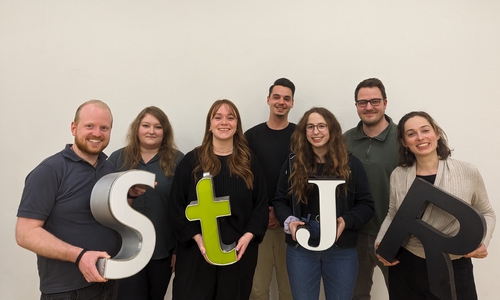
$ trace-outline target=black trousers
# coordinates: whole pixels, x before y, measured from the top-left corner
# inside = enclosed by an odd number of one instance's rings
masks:
[[[430,293],[428,277],[426,260],[416,256],[404,248],[402,248],[402,252],[399,258],[400,263],[395,266],[389,267],[389,295],[391,300],[419,300],[423,299],[428,300],[439,300],[437,297]],[[474,279],[472,262],[470,258],[463,258],[452,261],[457,295],[457,300],[477,300],[477,296]]]
[[[66,292],[51,294],[46,294],[42,293],[40,299],[43,300],[117,300],[118,280],[109,280],[104,283],[94,283],[84,288],[76,290]]]
[[[167,258],[155,260],[150,260],[146,266],[138,273],[128,278],[121,279],[118,291],[118,300],[163,300],[165,296],[170,280],[172,274],[171,261],[171,256],[167,257]]]
[[[201,254],[196,243],[192,241],[187,244],[178,243],[177,248],[177,255],[173,285],[173,300],[248,300],[250,295],[252,286],[254,273],[257,262],[258,250],[258,245],[250,243],[240,261],[228,266],[215,266],[207,263]]]

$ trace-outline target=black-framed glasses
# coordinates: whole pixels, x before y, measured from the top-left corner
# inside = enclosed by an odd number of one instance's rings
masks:
[[[307,124],[306,126],[306,130],[310,132],[314,131],[314,130],[316,127],[318,131],[321,132],[325,131],[327,128],[327,124],[322,123],[315,125],[311,124]]]
[[[365,100],[357,100],[355,101],[357,106],[361,108],[365,108],[369,102],[373,107],[379,106],[382,100],[383,99],[377,98],[373,98],[375,99]]]

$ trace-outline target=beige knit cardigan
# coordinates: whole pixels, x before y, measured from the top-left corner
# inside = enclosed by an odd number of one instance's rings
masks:
[[[488,198],[487,192],[482,178],[476,167],[468,163],[449,158],[445,160],[439,160],[438,170],[434,184],[449,193],[468,203],[477,209],[484,216],[486,223],[487,231],[483,242],[487,248],[493,233],[496,221],[496,217]],[[415,164],[411,167],[398,167],[392,172],[390,180],[391,190],[389,208],[387,215],[382,224],[376,239],[376,243],[382,240],[398,209],[402,203],[409,189],[416,177],[416,167]],[[454,236],[458,231],[460,224],[454,217],[433,204],[429,204],[422,218],[423,221],[446,234]],[[405,248],[417,256],[425,258],[424,248],[420,241],[415,237],[411,236]],[[462,257],[459,255],[450,255],[451,259],[457,259]]]

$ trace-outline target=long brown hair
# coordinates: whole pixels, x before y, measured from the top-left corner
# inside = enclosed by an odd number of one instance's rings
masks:
[[[324,158],[325,162],[323,169],[323,176],[333,176],[345,179],[346,183],[350,178],[350,169],[348,163],[348,153],[344,141],[340,124],[332,113],[324,107],[313,107],[305,113],[298,123],[294,132],[291,138],[291,149],[295,156],[291,173],[289,179],[291,185],[288,192],[296,197],[298,202],[308,204],[307,193],[313,185],[308,183],[309,177],[316,176],[319,165],[316,161],[316,155],[313,150],[312,146],[307,139],[306,128],[309,116],[313,113],[318,113],[325,119],[330,137],[327,143],[327,152]],[[343,184],[343,192],[347,194],[347,184]]]
[[[216,176],[221,170],[221,164],[213,150],[213,136],[210,130],[211,121],[221,106],[226,104],[237,121],[237,128],[233,138],[233,152],[228,158],[228,163],[230,174],[235,175],[243,179],[249,189],[253,189],[253,181],[254,177],[251,168],[251,151],[243,133],[242,124],[239,112],[234,103],[226,99],[222,99],[214,102],[208,112],[206,119],[206,124],[204,136],[201,146],[196,148],[200,163],[193,171],[193,175],[196,181],[198,179],[196,174],[200,169],[204,172],[210,172],[211,176]]]
[[[163,139],[158,152],[160,166],[166,177],[172,177],[174,174],[172,170],[175,164],[175,158],[178,152],[177,148],[174,141],[173,129],[166,114],[159,108],[155,106],[150,106],[141,111],[130,125],[127,137],[127,144],[123,152],[124,160],[123,166],[118,167],[121,169],[135,169],[141,159],[140,144],[138,133],[141,122],[146,115],[149,114],[156,118],[161,124],[163,131]]]
[[[403,144],[405,129],[404,131],[404,126],[407,121],[412,118],[418,116],[425,118],[433,129],[436,134],[439,134],[440,138],[437,142],[437,149],[436,149],[439,159],[443,160],[451,156],[451,150],[448,145],[447,137],[444,131],[435,121],[429,114],[423,111],[415,111],[408,113],[401,118],[397,126],[397,137],[399,148],[398,147],[399,159],[398,166],[408,167],[412,166],[416,162],[416,158],[414,154],[406,148]]]

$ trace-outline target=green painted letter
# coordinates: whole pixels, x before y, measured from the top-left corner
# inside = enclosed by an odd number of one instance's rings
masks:
[[[235,250],[236,242],[230,245],[223,244],[220,237],[220,233],[217,218],[231,215],[229,199],[229,196],[215,198],[212,180],[212,176],[208,173],[204,173],[203,178],[198,181],[196,188],[198,199],[191,202],[187,207],[185,212],[187,219],[191,221],[200,220],[202,233],[203,242],[205,247],[207,259],[214,265],[227,265],[235,263],[237,259],[237,255]]]

